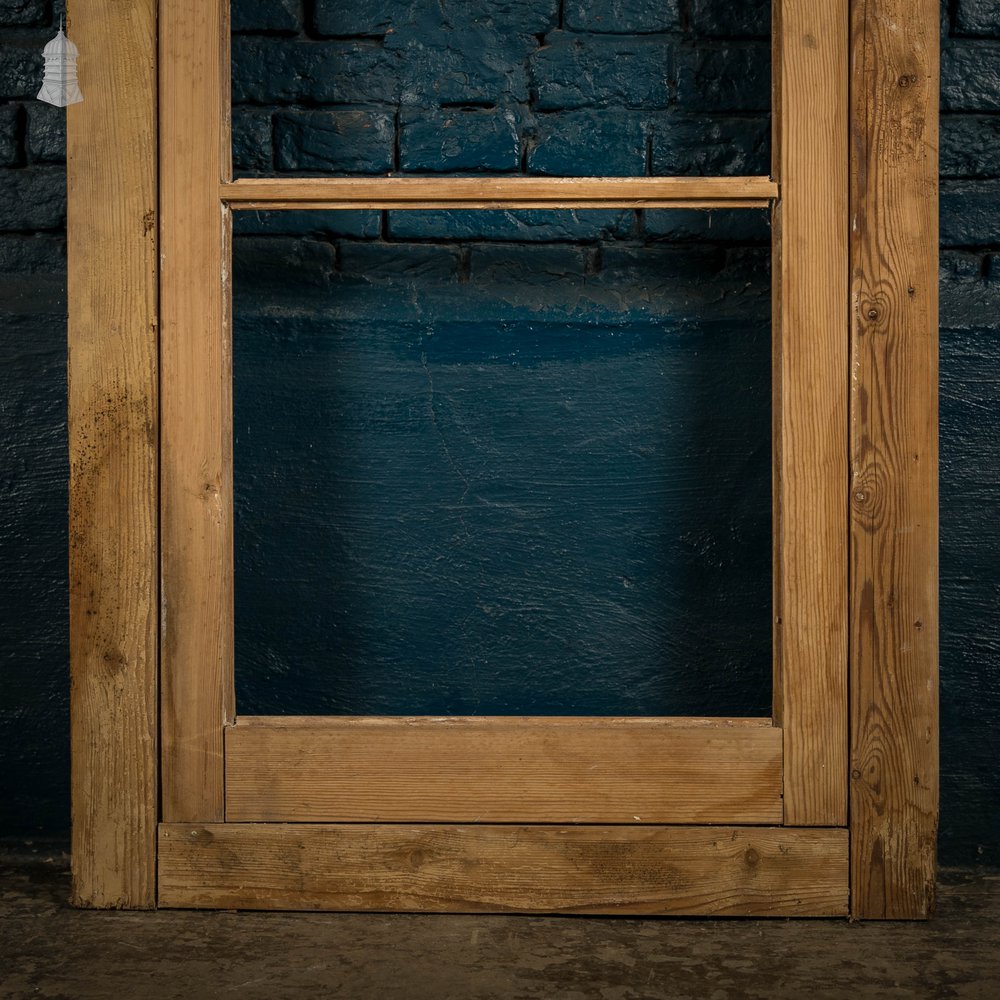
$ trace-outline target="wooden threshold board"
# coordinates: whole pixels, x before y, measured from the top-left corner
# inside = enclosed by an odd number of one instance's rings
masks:
[[[625,915],[774,916],[846,916],[848,904],[848,834],[844,828],[816,828],[629,826],[270,824],[162,824],[159,829],[159,906],[170,908],[480,913],[501,912]]]
[[[451,209],[702,208],[765,208],[778,196],[778,185],[766,177],[573,178],[514,177],[510,178],[416,178],[412,177],[350,178],[311,177],[307,178],[251,178],[221,184],[219,197],[234,209],[401,209]]]
[[[231,822],[660,823],[781,823],[782,814],[782,733],[767,720],[732,720],[487,717],[465,718],[314,718],[249,717],[225,729],[226,821]]]

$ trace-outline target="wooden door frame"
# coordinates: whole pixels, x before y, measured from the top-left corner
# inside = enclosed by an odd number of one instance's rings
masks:
[[[775,582],[777,663],[774,716],[784,740],[783,826],[438,826],[420,843],[439,858],[443,885],[456,858],[502,856],[506,870],[527,843],[524,871],[537,872],[539,856],[553,869],[533,908],[581,912],[844,913],[848,836],[853,917],[927,917],[933,905],[937,804],[937,185],[938,6],[934,0],[850,0],[850,26],[844,1],[843,53],[850,56],[849,84],[809,63],[830,51],[805,24],[785,22],[776,67],[775,179],[807,175],[810,160],[827,190],[783,184],[775,230],[796,233],[795,250],[778,255],[775,328],[843,316],[843,339],[805,357],[775,336],[776,450],[776,545],[783,553]],[[79,70],[87,99],[68,113],[70,354],[72,778],[74,902],[86,906],[152,907],[157,904],[157,829],[161,819],[161,905],[245,905],[247,900],[220,892],[196,901],[183,877],[193,850],[208,868],[220,853],[268,858],[290,888],[301,884],[302,870],[365,850],[383,859],[381,880],[345,887],[331,868],[323,892],[388,908],[455,909],[454,898],[415,905],[402,880],[414,847],[398,826],[362,823],[294,825],[300,853],[290,857],[283,824],[223,823],[223,747],[193,759],[182,800],[160,784],[158,708],[160,509],[192,504],[212,530],[183,541],[203,553],[196,564],[223,567],[223,575],[188,610],[188,630],[232,606],[225,541],[229,506],[227,337],[186,356],[159,338],[160,211],[172,196],[170,178],[157,178],[157,136],[197,143],[207,170],[184,181],[205,238],[224,254],[231,207],[337,205],[553,205],[551,182],[532,179],[451,182],[443,202],[440,182],[340,180],[230,182],[224,128],[192,136],[179,125],[199,95],[195,85],[159,113],[156,19],[172,17],[169,0],[133,0],[112,10],[94,0],[71,0],[69,28],[83,53]],[[219,396],[185,416],[207,453],[223,456],[185,496],[161,497],[159,427],[161,362],[175,372],[196,363],[219,375]],[[776,181],[750,178],[572,181],[574,205],[767,205]],[[804,113],[783,114],[782,90],[804,71],[824,107],[842,107],[851,140],[832,168],[821,163],[823,123]],[[591,906],[565,893],[560,874],[568,859],[588,861],[593,878],[628,899],[619,906]],[[815,466],[802,463],[803,441],[817,447],[846,484],[830,511],[803,504],[815,490]],[[232,716],[231,683],[223,678],[212,696],[183,703],[215,726]],[[844,292],[818,301],[803,267],[844,268],[849,259],[850,275],[826,286]],[[841,184],[850,221],[832,246],[825,215]],[[810,428],[793,404],[822,393],[828,424]],[[841,684],[850,686],[849,731],[823,709]],[[794,680],[800,699],[781,694],[806,654],[832,666]],[[707,871],[722,871],[738,893],[719,899],[698,880]],[[172,279],[210,285],[171,254]],[[655,884],[668,868],[677,882],[667,909]],[[229,77],[217,50],[208,68],[225,95]],[[227,314],[223,283],[206,303],[220,321]],[[168,594],[164,643],[189,641],[171,628],[172,598]],[[521,908],[514,894],[468,908]],[[279,888],[271,905],[295,905],[294,892]],[[181,581],[194,563],[184,559],[168,573]],[[607,865],[609,828],[620,856]],[[261,737],[235,727],[226,740]],[[717,725],[724,757],[731,728]],[[221,648],[212,662],[231,663],[231,651]],[[814,595],[824,586],[831,596],[817,608]],[[160,44],[164,68],[177,62]]]

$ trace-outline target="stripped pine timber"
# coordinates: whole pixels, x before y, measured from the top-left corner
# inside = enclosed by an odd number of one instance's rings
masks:
[[[255,719],[226,730],[226,821],[371,822],[670,823],[733,823],[760,824],[781,823],[781,732],[767,725],[684,725],[684,720],[579,718],[575,719],[525,718],[320,718],[300,720]]]
[[[851,767],[852,913],[856,918],[925,918],[933,910],[938,799],[938,495],[937,491],[938,241],[937,179],[939,62],[939,6],[936,0],[881,0],[854,4],[852,28],[852,265],[851,500]]]
[[[768,208],[773,203],[769,200],[678,199],[634,198],[580,199],[558,195],[550,199],[502,198],[465,202],[455,202],[442,193],[436,198],[419,201],[373,196],[369,198],[308,201],[281,200],[277,201],[263,200],[225,202],[234,210],[277,211],[285,210],[308,211],[355,210],[564,210],[571,211],[593,209],[684,209],[699,210]]]
[[[160,906],[350,911],[577,913],[614,915],[845,916],[848,904],[848,837],[845,829],[799,829],[759,827],[402,825],[224,824],[209,825],[163,825],[160,829]]]
[[[163,818],[175,821],[206,821],[223,819],[223,725],[233,714],[233,625],[231,361],[228,290],[229,213],[218,200],[219,182],[228,172],[228,131],[223,122],[229,106],[226,4],[196,0],[177,0],[163,6],[160,17],[161,148],[170,152],[161,161],[162,426],[161,457],[162,682],[161,703]]]
[[[72,902],[77,906],[147,908],[155,904],[155,853],[157,810],[157,260],[155,0],[126,0],[113,6],[91,0],[71,0],[68,29],[88,56],[79,65],[80,82],[88,100],[67,108],[68,238],[68,415],[70,478],[69,542],[72,793]]]
[[[839,826],[847,823],[847,542],[845,529],[847,480],[848,283],[847,238],[848,0],[775,0],[775,172],[782,189],[774,227],[775,289],[774,329],[775,567],[775,720],[784,734],[784,822],[791,826]]]
[[[411,208],[415,209],[566,208],[742,208],[767,207],[778,194],[778,186],[767,177],[573,178],[425,178],[393,177],[385,178],[354,178],[244,179],[221,185],[220,198],[236,209]]]

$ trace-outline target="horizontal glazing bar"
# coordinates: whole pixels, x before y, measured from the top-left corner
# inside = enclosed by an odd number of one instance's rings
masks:
[[[778,197],[778,185],[767,177],[576,178],[515,177],[511,178],[434,178],[390,177],[382,178],[252,178],[221,184],[220,197],[234,209],[327,209],[336,208],[485,209],[508,208],[526,209],[621,208],[761,208]]]

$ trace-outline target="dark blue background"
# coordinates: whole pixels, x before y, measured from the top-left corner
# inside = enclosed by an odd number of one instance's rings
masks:
[[[645,706],[667,698],[672,710],[759,711],[767,698],[756,563],[766,496],[758,473],[767,453],[763,227],[757,219],[645,212],[608,227],[498,216],[485,220],[293,213],[244,219],[237,263],[236,413],[257,414],[238,434],[241,652],[280,637],[282,649],[239,672],[245,704],[338,708],[339,692],[370,683],[370,675],[336,676],[356,651],[388,667],[402,656],[403,638],[386,636],[387,608],[400,609],[425,670],[407,682],[423,701],[496,707],[539,662],[583,663],[586,674],[563,685],[549,668],[535,676],[568,709],[583,690],[590,711],[634,689]],[[238,0],[235,10],[235,154],[240,172],[380,172],[691,173],[754,172],[766,166],[766,5],[705,0],[493,0],[475,25],[460,25],[455,4]],[[68,824],[64,184],[62,112],[34,102],[42,46],[53,32],[47,0],[0,0],[0,789],[2,832],[64,833]],[[1000,784],[995,767],[1000,605],[1000,374],[1000,8],[990,0],[943,2],[941,356],[942,858],[1000,863]],[[299,628],[278,632],[246,615],[264,570],[275,573]],[[492,648],[508,667],[463,677],[432,661],[445,640],[472,643],[453,662],[471,662]],[[413,325],[414,309],[440,316],[444,301],[462,302],[464,326],[436,339]],[[560,523],[557,500],[527,511],[524,501],[539,497],[547,466],[584,523]],[[585,475],[587,449],[632,490],[616,497]],[[407,481],[438,512],[406,510],[385,488]],[[699,631],[719,672],[684,673]],[[439,556],[455,575],[432,580],[430,600],[421,605],[417,580]],[[552,592],[560,584],[551,612],[517,604],[518,594]],[[364,330],[360,304],[381,296],[384,322]],[[659,280],[645,312],[619,306]],[[660,659],[671,690],[642,685]],[[622,689],[612,670],[625,653],[634,685]],[[494,539],[507,544],[509,563],[484,562]],[[353,544],[360,562],[345,573],[333,568]],[[288,399],[281,387],[294,377],[310,391]],[[573,420],[555,421],[553,410],[576,402]],[[401,592],[372,589],[371,581],[397,579]],[[346,514],[359,519],[357,532],[335,530]],[[576,363],[592,377],[578,384],[566,375]],[[625,525],[606,515],[624,505],[633,516]],[[364,695],[386,705],[390,684]],[[390,565],[404,532],[404,564]],[[612,440],[611,419],[632,425]],[[470,614],[474,631],[448,626]],[[366,391],[375,368],[383,394]],[[600,595],[600,614],[580,603]],[[304,463],[310,439],[321,457]]]
[[[770,714],[770,404],[769,275],[764,251],[694,247],[636,237],[634,212],[529,213],[545,226],[545,242],[413,243],[390,239],[368,243],[246,239],[236,255],[234,369],[237,708],[245,714]],[[426,225],[496,233],[496,221],[480,213],[458,213]]]

